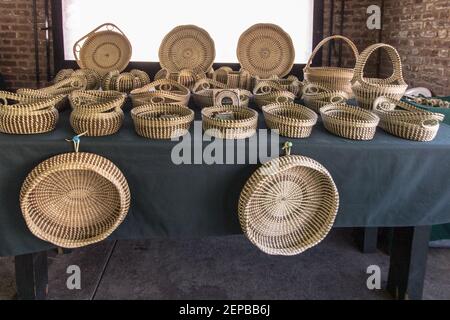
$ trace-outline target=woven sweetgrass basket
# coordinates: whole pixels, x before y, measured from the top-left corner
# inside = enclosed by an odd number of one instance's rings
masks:
[[[24,95],[7,92],[0,92],[0,132],[8,134],[27,135],[45,133],[55,130],[59,117],[59,113],[55,106],[60,102],[60,97],[53,97],[49,99],[36,101]]]
[[[90,112],[86,112],[78,109],[72,110],[70,117],[70,123],[73,129],[76,134],[81,134],[85,133],[86,136],[96,137],[103,136],[107,136],[112,135],[118,132],[122,126],[124,119],[124,114],[121,108],[116,108],[111,110],[97,113]]]
[[[72,69],[61,69],[56,75],[53,80],[54,84],[56,84],[61,81],[62,81],[71,77],[76,77],[78,76],[85,77],[87,81],[86,89],[89,90],[94,90],[99,89],[101,83],[101,77],[96,71],[89,69],[79,69],[75,71]]]
[[[69,101],[73,110],[76,110],[86,112],[97,113],[106,112],[110,110],[117,109],[121,109],[124,104],[126,99],[126,95],[122,93],[115,91],[107,91],[85,90],[82,90],[71,93],[69,97]]]
[[[54,98],[58,99],[56,105],[55,103],[55,107],[58,111],[62,111],[66,108],[67,104],[67,96],[65,95],[52,95],[41,91],[36,89],[21,88],[17,90],[17,94],[21,95],[22,96],[30,102],[39,102],[47,100]]]
[[[293,138],[306,138],[310,136],[314,125],[316,125],[318,118],[317,114],[309,109],[299,104],[286,103],[284,104],[273,104],[267,105],[262,108],[266,123],[269,128],[273,130],[278,130],[280,135],[283,136]]]
[[[372,140],[376,132],[377,124],[378,126],[380,120],[378,116],[367,110],[345,104],[331,104],[321,108],[320,111],[324,126],[328,131],[335,135],[345,138],[355,140]]]
[[[252,81],[253,81],[254,85],[253,88],[257,86],[262,82],[272,82],[283,91],[288,91],[292,93],[296,96],[298,96],[302,93],[303,87],[303,83],[295,76],[292,75],[287,78],[283,78],[275,77],[277,76],[267,79],[262,79],[258,77],[254,77]]]
[[[118,168],[110,161],[98,155],[87,153],[68,153],[55,156],[41,163],[27,176],[20,193],[20,205],[24,219],[30,231],[39,238],[60,247],[67,248],[76,248],[86,246],[106,239],[121,223],[127,215],[130,204],[130,192],[126,179]]]
[[[247,182],[241,193],[238,207],[239,219],[243,232],[252,243],[265,253],[272,255],[281,255],[290,256],[299,254],[319,244],[326,236],[333,226],[339,205],[339,195],[335,184],[329,172],[319,163],[309,158],[301,156],[288,155],[271,161],[265,164],[256,171]]]
[[[272,81],[260,81],[254,88],[254,100],[256,105],[261,108],[266,105],[276,103],[293,103],[296,97],[296,95],[291,92],[286,90],[280,85]]]
[[[147,104],[172,104],[188,106],[191,95],[189,89],[175,81],[167,79],[161,79],[153,82],[141,88],[133,90],[130,95],[134,107],[135,107]]]
[[[374,113],[380,117],[380,123],[379,125],[382,129],[391,134],[409,140],[425,142],[434,140],[440,127],[440,122],[444,121],[444,115],[427,111],[416,107],[405,102],[399,101],[385,97],[380,97],[374,101]]]
[[[330,91],[326,88],[322,86],[315,84],[311,83],[307,83],[303,89],[303,93],[302,98],[304,102],[304,105],[318,113],[320,113],[320,108],[321,108],[329,104],[343,103],[345,104],[350,97],[345,91]]]
[[[213,88],[205,89],[201,89],[205,86],[199,86],[193,93],[193,98],[195,103],[198,108],[203,108],[216,105],[227,104],[235,105],[244,107],[248,107],[252,96],[252,93],[246,90],[242,89]],[[238,100],[237,101],[226,92],[230,92],[233,96],[234,94]],[[217,96],[221,96],[221,101],[216,101]],[[229,103],[223,103],[224,100],[229,100]]]
[[[111,71],[104,75],[101,86],[103,90],[109,90],[116,91],[124,93],[128,93],[135,89],[140,88],[150,83],[150,77],[143,71],[134,69],[129,72],[121,73],[117,70]]]
[[[359,106],[365,109],[372,110],[374,101],[379,97],[383,96],[391,98],[398,101],[402,98],[405,93],[408,86],[403,79],[401,59],[396,49],[390,45],[379,43],[370,46],[364,50],[358,58],[353,79],[352,80],[352,89]],[[375,51],[383,48],[387,53],[393,65],[393,73],[388,79],[368,78],[364,77],[364,69],[369,58]]]
[[[131,114],[133,120],[136,133],[140,136],[151,139],[171,139],[186,135],[194,119],[194,111],[181,105],[159,104],[149,105],[143,105],[132,109]]]
[[[166,69],[160,69],[155,76],[155,80],[169,79],[178,83],[186,87],[190,90],[192,90],[196,82],[202,79],[208,79],[208,74],[203,72],[191,70],[192,69],[184,69],[178,72],[171,72]]]
[[[258,114],[255,110],[248,108],[236,106],[228,106],[216,106],[204,108],[202,110],[202,122],[205,133],[216,138],[227,139],[244,139],[253,136],[256,132],[258,121]],[[233,119],[222,119],[217,116],[223,113],[232,113]]]
[[[315,56],[324,45],[330,41],[338,39],[343,41],[349,45],[356,59],[358,58],[358,50],[353,42],[349,39],[343,36],[335,35],[326,38],[321,41],[314,50],[304,70],[304,76],[306,81],[318,84],[326,88],[331,91],[343,91],[352,96],[351,80],[352,80],[354,73],[354,68],[328,67],[312,67],[311,65]]]

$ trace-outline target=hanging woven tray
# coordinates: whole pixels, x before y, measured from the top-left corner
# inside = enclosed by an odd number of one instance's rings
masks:
[[[79,69],[75,71],[72,69],[61,69],[56,75],[53,81],[55,85],[56,84],[71,77],[79,77],[77,76],[85,77],[87,81],[86,90],[96,90],[100,88],[101,81],[101,77],[96,71],[89,69]]]
[[[68,153],[55,156],[39,164],[27,177],[22,187],[20,195],[20,205],[25,222],[32,233],[39,238],[60,247],[67,248],[77,248],[99,242],[105,239],[119,226],[126,216],[130,205],[130,192],[127,182],[119,169],[110,161],[98,155],[87,153]]]
[[[0,92],[0,132],[8,134],[27,135],[45,133],[55,130],[59,117],[59,112],[55,107],[61,99],[59,97],[55,97],[45,100],[35,101],[31,101],[29,97],[8,92]]]
[[[162,80],[157,80],[141,88],[133,90],[130,95],[133,103],[133,107],[140,106],[146,104],[174,104],[188,106],[190,98],[190,93],[189,89],[180,84],[175,81],[166,79],[160,79]]]
[[[335,35],[326,38],[321,41],[314,50],[304,70],[304,77],[307,82],[315,83],[324,87],[331,91],[343,91],[352,96],[351,80],[352,80],[354,73],[354,68],[328,67],[312,67],[311,65],[315,56],[324,45],[332,40],[343,40],[351,49],[356,60],[359,54],[358,50],[353,42],[349,39],[343,36]]]
[[[248,29],[240,36],[237,49],[237,56],[242,68],[250,72],[251,75],[263,78],[267,78],[274,75],[282,77],[288,74],[292,68],[295,58],[295,52],[292,40],[288,34],[283,29],[276,25],[272,24],[256,24]]]
[[[354,76],[352,80],[352,89],[359,106],[365,109],[372,110],[374,101],[379,97],[383,96],[391,98],[398,101],[402,98],[405,93],[408,86],[403,79],[401,59],[396,49],[390,45],[379,43],[370,46],[363,51],[359,57],[356,64]],[[371,78],[364,77],[364,69],[369,58],[375,51],[381,49],[386,51],[393,65],[393,73],[390,77],[385,79]]]
[[[103,75],[110,71],[117,70],[122,71],[127,67],[132,55],[132,46],[125,34],[115,25],[110,23],[106,23],[96,28],[76,42],[73,48],[73,52],[78,65],[83,69],[91,69]],[[107,30],[99,31],[104,28]]]
[[[330,104],[335,104],[339,103],[344,105],[350,97],[345,91],[330,91],[326,88],[317,84],[307,83],[303,89],[303,93],[302,98],[306,106],[311,109],[320,114],[320,108]]]
[[[299,254],[315,246],[323,240],[332,228],[338,211],[339,203],[339,194],[333,179],[328,171],[319,163],[307,157],[291,155],[279,158],[266,163],[255,172],[248,181],[241,192],[238,209],[240,223],[243,231],[249,240],[262,251],[271,255],[281,255],[290,256]]]
[[[321,108],[320,111],[324,126],[328,131],[335,135],[345,138],[355,140],[372,140],[376,132],[376,128],[380,121],[379,117],[370,111],[344,104],[332,104]]]
[[[152,105],[144,105],[132,109],[131,114],[134,124],[136,133],[140,136],[151,139],[170,139],[182,136],[188,133],[190,126],[194,119],[194,114],[193,110],[187,108],[179,105],[159,104]]]
[[[33,89],[22,88],[17,90],[17,94],[18,94],[24,97],[28,101],[32,103],[35,102],[39,102],[49,100],[53,98],[57,98],[58,99],[55,105],[56,109],[61,112],[62,111],[66,108],[67,104],[67,102],[66,95],[52,95],[42,91],[34,89]]]
[[[215,58],[215,47],[214,42],[206,30],[193,25],[183,25],[175,28],[166,35],[162,41],[159,50],[159,56],[161,67],[166,69],[170,72],[179,72],[185,69],[193,70],[195,72],[206,72],[211,68]]]
[[[104,76],[102,80],[102,89],[116,91],[124,93],[128,93],[135,89],[140,88],[150,83],[150,78],[146,72],[134,69],[129,72],[121,73],[117,70],[111,71]]]
[[[384,97],[378,97],[374,103],[374,111],[380,118],[380,123],[379,125],[382,129],[391,134],[405,139],[424,142],[434,140],[440,127],[440,122],[444,121],[444,115],[427,111],[416,107],[407,103]]]
[[[87,113],[87,112],[96,113],[106,112],[115,109],[121,109],[124,104],[126,99],[126,95],[122,93],[115,91],[103,91],[85,90],[77,91],[73,93],[69,96],[69,100],[73,110],[81,111]]]
[[[306,138],[310,136],[313,128],[317,124],[318,116],[314,112],[303,106],[298,104],[285,103],[283,104],[273,104],[267,105],[262,108],[266,123],[269,128],[273,130],[278,130],[280,135],[283,136],[293,138]]]
[[[266,105],[276,103],[294,103],[296,96],[291,92],[286,90],[280,85],[272,81],[260,81],[255,87],[253,92],[254,94],[254,100],[256,105],[261,108]]]
[[[202,111],[203,130],[209,135],[217,138],[226,139],[244,139],[253,136],[256,132],[258,121],[258,113],[254,110],[248,108],[236,106],[212,106],[214,107],[203,108]],[[233,119],[227,119],[219,118],[218,115],[225,113],[232,113]]]

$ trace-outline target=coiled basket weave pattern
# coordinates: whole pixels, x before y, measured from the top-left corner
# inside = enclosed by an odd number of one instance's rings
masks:
[[[20,195],[20,205],[25,222],[32,233],[39,238],[60,247],[67,248],[76,248],[89,245],[104,240],[118,227],[127,215],[130,204],[130,191],[126,179],[118,168],[110,161],[98,155],[87,153],[68,153],[55,156],[39,164],[27,177],[22,187]]]
[[[311,109],[320,114],[320,108],[321,108],[329,104],[343,103],[345,104],[350,97],[345,91],[332,91],[320,85],[312,83],[307,83],[303,89],[303,94],[302,98],[306,106]]]
[[[134,107],[149,104],[172,104],[188,106],[191,94],[188,88],[180,84],[175,81],[167,79],[161,79],[153,82],[138,89],[132,90],[130,96]]]
[[[243,232],[252,243],[264,252],[271,255],[282,255],[289,256],[299,254],[321,242],[332,228],[338,211],[339,203],[339,194],[333,179],[328,171],[319,163],[307,157],[291,155],[279,158],[265,164],[252,175],[241,192],[238,209],[239,219]]]

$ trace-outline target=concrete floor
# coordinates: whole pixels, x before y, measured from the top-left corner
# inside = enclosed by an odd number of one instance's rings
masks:
[[[382,272],[382,286],[385,287],[388,271],[389,257],[381,252],[374,254],[362,254],[356,249],[350,230],[334,230],[323,243],[301,255],[294,257],[273,257],[265,255],[252,246],[243,236],[239,236],[193,240],[167,240],[106,242],[86,248],[77,250],[70,254],[50,257],[49,276],[49,299],[56,299],[270,299],[391,299],[384,290],[369,291],[366,286],[367,275],[366,270],[369,265],[378,265]],[[450,299],[450,250],[431,249],[429,254],[424,299]],[[0,299],[14,299],[15,291],[13,258],[0,258]],[[78,265],[81,269],[81,290],[69,291],[66,286],[67,275],[66,270],[69,265]]]

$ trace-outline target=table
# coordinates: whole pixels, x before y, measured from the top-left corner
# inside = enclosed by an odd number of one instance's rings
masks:
[[[379,129],[373,141],[352,141],[331,135],[320,122],[314,129],[311,138],[301,140],[281,138],[278,145],[288,140],[294,142],[293,153],[312,157],[324,165],[331,173],[340,193],[340,209],[334,227],[395,227],[389,288],[397,293],[399,297],[421,298],[426,259],[425,239],[431,225],[450,223],[450,126],[443,125],[435,141],[427,143],[409,141],[391,136]],[[221,165],[217,164],[173,164],[171,158],[171,152],[178,142],[149,140],[136,136],[130,117],[127,112],[124,126],[119,133],[111,137],[83,138],[80,150],[99,154],[111,160],[122,170],[128,181],[132,196],[132,205],[125,221],[110,239],[148,239],[154,237],[197,237],[241,234],[237,214],[237,207],[240,191],[249,177],[258,168],[258,163]],[[0,134],[0,146],[2,153],[0,160],[0,204],[0,256],[19,256],[19,274],[28,274],[29,269],[42,269],[42,256],[36,255],[54,247],[38,239],[29,232],[20,213],[18,198],[20,187],[27,174],[40,162],[54,155],[72,151],[72,147],[64,140],[72,136],[67,111],[62,114],[56,131],[47,134],[28,136],[12,136]],[[191,129],[193,145],[200,145],[207,150],[211,147],[211,142],[201,140],[201,124],[197,122]],[[250,144],[248,143],[222,147],[225,154],[247,153]],[[260,151],[274,140],[261,139]],[[258,128],[266,128],[261,114]],[[200,112],[196,110],[196,118],[200,119]]]

